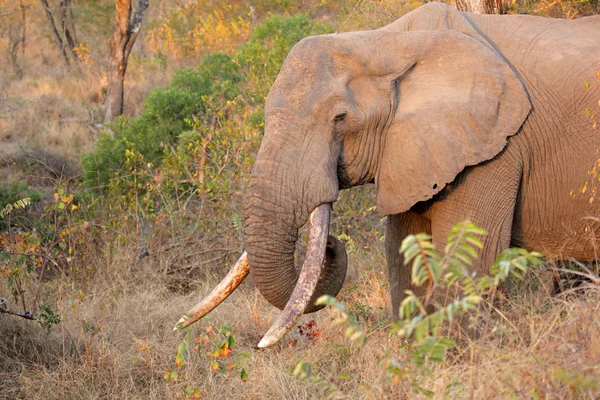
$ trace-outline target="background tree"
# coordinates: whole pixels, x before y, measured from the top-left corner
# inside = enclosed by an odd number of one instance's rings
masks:
[[[26,11],[30,6],[23,0],[19,0],[19,2],[4,2],[0,3],[0,19],[0,37],[6,38],[6,53],[7,59],[11,65],[16,77],[21,80],[23,76],[23,68],[22,63],[19,59],[19,48],[22,58],[25,52],[26,30]]]
[[[73,61],[74,63],[77,59],[74,49],[76,45],[74,37],[74,28],[71,7],[71,0],[61,0],[59,16],[60,20],[60,31],[57,24],[52,10],[47,0],[39,0],[45,12],[46,17],[49,23],[51,31],[59,50],[64,63],[68,66]],[[61,30],[63,35],[61,36]]]
[[[109,123],[115,118],[123,113],[124,93],[124,82],[128,59],[131,50],[139,33],[144,14],[149,4],[149,0],[139,0],[137,9],[132,18],[132,7],[131,0],[116,0],[116,16],[115,27],[110,42],[110,58],[108,72],[108,81],[105,116],[104,121]]]
[[[508,2],[505,0],[453,0],[452,2],[454,6],[458,9],[462,11],[484,14],[506,14],[508,10]]]
[[[73,21],[73,17],[72,6],[71,7],[72,0],[61,0],[60,5],[60,22],[63,36],[68,46],[71,56],[73,60],[77,60],[77,56],[74,50],[77,47],[75,35],[75,29]]]

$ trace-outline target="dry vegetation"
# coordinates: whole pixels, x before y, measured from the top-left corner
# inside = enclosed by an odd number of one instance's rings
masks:
[[[192,191],[177,192],[188,186],[160,187],[164,172],[184,163],[186,155],[168,158],[161,170],[147,164],[144,158],[128,171],[127,177],[150,179],[152,196],[142,198],[137,187],[110,186],[109,191],[100,193],[82,183],[81,157],[91,152],[105,128],[101,126],[113,3],[109,0],[73,1],[79,61],[66,67],[62,63],[37,0],[0,1],[0,198],[2,205],[29,196],[34,204],[7,217],[0,229],[0,297],[9,298],[11,307],[21,312],[21,299],[39,316],[47,305],[46,325],[0,313],[0,398],[88,399],[95,398],[318,398],[324,396],[324,386],[292,375],[298,361],[310,362],[316,375],[339,389],[335,396],[350,398],[415,398],[409,379],[396,379],[385,370],[385,359],[405,356],[402,340],[389,334],[387,281],[381,239],[382,229],[369,188],[345,192],[336,208],[334,231],[348,242],[351,266],[345,287],[338,298],[368,331],[367,345],[362,348],[344,337],[345,328],[331,324],[338,313],[331,308],[303,317],[298,327],[273,349],[258,351],[254,347],[276,314],[248,281],[207,318],[183,334],[172,334],[172,327],[181,314],[217,283],[242,249],[239,216],[245,175],[222,168],[182,177],[181,182],[199,178]],[[511,281],[504,285],[491,306],[491,323],[477,340],[463,340],[441,363],[433,363],[431,376],[420,376],[420,383],[440,397],[475,398],[598,398],[600,394],[600,287],[596,278],[555,296],[550,272],[540,269],[528,274],[525,282]],[[195,67],[208,54],[219,50],[231,55],[269,15],[291,15],[304,11],[310,21],[329,24],[329,29],[342,31],[379,27],[421,4],[415,1],[252,1],[252,12],[247,2],[152,0],[142,32],[131,55],[126,82],[125,113],[133,118],[143,112],[144,99],[157,87],[166,87],[178,68]],[[200,150],[219,145],[209,163],[220,157],[243,170],[249,168],[260,138],[260,128],[241,128],[253,121],[260,104],[240,99],[244,92],[235,99],[244,104],[219,108],[218,130],[239,134],[248,144],[241,148],[221,143],[200,142]],[[596,11],[597,1],[547,1],[512,3],[510,10],[570,18]],[[269,82],[249,66],[252,77],[244,78],[259,97]],[[227,176],[230,194],[222,196],[204,180]],[[193,122],[193,129],[203,133],[215,131],[215,118]],[[10,45],[20,39],[25,26],[25,44]],[[20,4],[27,10],[24,26]]]

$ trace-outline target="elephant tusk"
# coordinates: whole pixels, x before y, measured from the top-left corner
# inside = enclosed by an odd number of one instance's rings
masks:
[[[331,209],[331,203],[325,203],[314,209],[309,218],[309,228],[308,245],[305,262],[300,273],[298,281],[285,307],[278,316],[274,323],[258,344],[258,348],[265,348],[274,344],[284,336],[291,328],[304,312],[308,306],[316,287],[320,276],[325,255],[325,251],[327,242]]]
[[[203,299],[189,311],[178,321],[173,330],[177,331],[186,327],[200,319],[210,312],[215,308],[233,292],[246,277],[249,271],[247,252],[244,252],[223,280]]]

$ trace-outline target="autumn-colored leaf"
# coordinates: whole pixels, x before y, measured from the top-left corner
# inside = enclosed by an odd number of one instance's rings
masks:
[[[231,354],[232,353],[232,349],[229,346],[228,342],[225,342],[219,349],[219,357],[224,358]]]
[[[241,373],[240,378],[242,381],[243,382],[244,382],[248,381],[249,377],[246,371],[244,370],[246,369],[242,369]]]
[[[184,364],[184,360],[185,344],[186,343],[182,342],[178,345],[178,349],[176,358],[176,362],[177,366],[181,368]]]

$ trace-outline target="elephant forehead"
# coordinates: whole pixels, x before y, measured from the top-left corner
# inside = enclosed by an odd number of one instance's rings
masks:
[[[305,38],[295,45],[288,55],[269,93],[267,100],[267,106],[279,107],[284,102],[296,107],[300,107],[305,104],[313,105],[315,100],[321,98],[325,95],[332,96],[343,96],[344,88],[356,67],[357,59],[352,56],[349,48],[357,45],[356,41],[348,41],[347,33],[337,35],[324,35]]]
[[[277,103],[284,102],[297,106],[302,105],[313,93],[322,91],[324,82],[330,81],[332,77],[327,67],[331,61],[326,55],[312,54],[305,57],[291,55],[287,58],[269,93],[267,104],[280,105]]]
[[[312,70],[308,69],[300,72],[298,77],[293,77],[289,79],[278,79],[270,90],[265,106],[266,116],[274,115],[276,110],[285,110],[290,111],[299,116],[316,115],[321,110],[329,108],[346,97],[346,90],[344,84],[338,79],[333,77],[325,71],[321,70]]]

